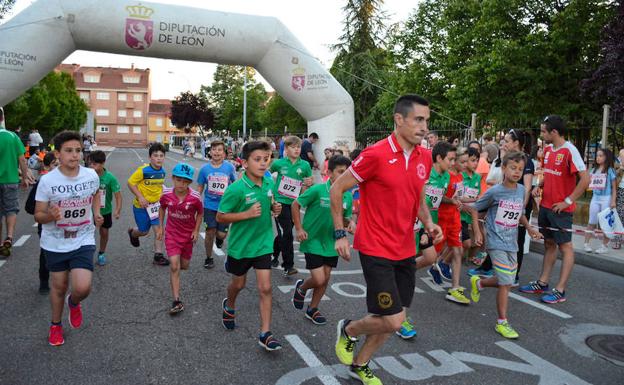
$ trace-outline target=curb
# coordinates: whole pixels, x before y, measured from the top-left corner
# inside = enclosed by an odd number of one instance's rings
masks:
[[[608,255],[604,255],[589,253],[576,249],[574,250],[575,256],[575,264],[584,266],[601,271],[615,274],[620,276],[624,276],[624,262],[622,259],[613,257]],[[543,255],[545,250],[543,242],[530,241],[530,251]],[[561,259],[561,257],[558,253],[558,258]]]

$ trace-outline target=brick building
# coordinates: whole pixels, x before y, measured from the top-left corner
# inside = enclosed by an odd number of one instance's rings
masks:
[[[150,69],[124,68],[86,67],[75,64],[61,64],[56,69],[73,75],[78,94],[88,105],[95,119],[95,139],[98,144],[119,147],[136,147],[145,146],[148,142],[148,117],[150,97]]]
[[[171,116],[171,101],[167,99],[159,99],[157,100],[152,100],[149,105],[148,122],[148,141],[151,142],[168,143],[170,135],[180,134],[181,131],[171,124],[170,118]]]

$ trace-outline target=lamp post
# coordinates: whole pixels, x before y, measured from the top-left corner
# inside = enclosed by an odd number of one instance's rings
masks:
[[[246,132],[247,126],[246,128],[247,121],[246,123],[247,105],[247,68],[245,65],[244,70],[244,90],[243,111],[243,140],[246,140]]]

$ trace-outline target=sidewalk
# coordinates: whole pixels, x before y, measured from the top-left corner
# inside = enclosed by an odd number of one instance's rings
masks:
[[[624,276],[624,247],[618,250],[613,249],[609,244],[609,251],[605,254],[588,253],[583,249],[584,241],[584,236],[579,234],[573,234],[572,239],[575,255],[575,263],[598,270],[622,276]],[[530,247],[530,251],[543,255],[544,251],[544,246],[543,241],[531,241]],[[594,250],[599,247],[602,241],[597,239],[591,239],[591,245]],[[573,230],[583,230],[585,227],[574,225]],[[530,221],[533,225],[537,226],[537,219]]]
[[[184,155],[184,153],[181,149],[170,147],[169,150],[169,152],[176,153],[180,155]],[[195,156],[194,154],[194,159],[205,161],[209,161],[209,159],[208,158],[204,158],[196,151]]]

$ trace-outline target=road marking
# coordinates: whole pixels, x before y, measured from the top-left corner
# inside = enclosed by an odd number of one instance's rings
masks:
[[[224,257],[225,255],[225,253],[220,249],[216,247],[217,246],[213,244],[213,252],[220,257]]]
[[[13,247],[19,247],[23,245],[31,236],[32,235],[22,235],[13,245]]]
[[[367,290],[366,286],[357,283],[349,282],[339,282],[331,285],[331,289],[340,295],[350,298],[366,298]],[[349,286],[354,288],[360,291],[360,293],[353,294],[347,292],[342,289],[343,286]]]
[[[4,265],[6,261],[4,260],[0,260],[0,268]]]
[[[292,291],[294,291],[295,286],[293,285],[279,285],[278,288],[282,293],[287,294]],[[304,302],[311,302],[312,296],[312,290],[308,290],[305,297]],[[321,299],[323,301],[331,300],[328,296],[324,295]]]
[[[347,275],[358,274],[362,274],[362,270],[360,269],[358,270],[342,270],[344,271],[336,270],[332,270],[331,274],[332,276],[337,275]],[[308,274],[310,274],[310,271],[306,269],[301,268],[297,268],[298,272]]]
[[[36,222],[31,226],[33,227],[37,227],[38,223]]]
[[[513,293],[509,293],[509,297],[513,298],[517,300],[526,304],[530,305],[559,317],[565,319],[569,319],[573,317],[566,313],[553,309],[552,308],[537,302],[528,299],[520,295]]]
[[[317,368],[325,367],[321,361],[317,357],[305,344],[297,335],[286,335],[285,338],[299,355],[306,364],[310,367],[319,367]],[[330,369],[325,369],[326,374],[318,376],[318,379],[325,385],[340,385],[337,379],[332,375]]]
[[[135,151],[137,150],[132,149],[132,150],[135,154],[139,160],[140,162],[144,162],[137,152]]]
[[[421,280],[429,287],[433,290],[437,292],[446,292],[445,288],[447,288],[451,286],[451,285],[444,281],[442,285],[438,285],[429,277],[420,277]]]

